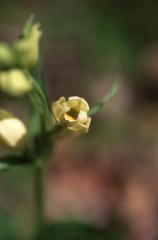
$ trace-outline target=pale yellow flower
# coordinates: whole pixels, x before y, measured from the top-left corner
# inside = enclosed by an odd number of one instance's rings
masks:
[[[0,142],[3,146],[14,149],[19,150],[20,150],[24,149],[26,145],[26,141],[27,131],[26,127],[23,122],[7,111],[0,109]]]
[[[17,55],[17,59],[20,65],[21,65],[28,68],[32,67],[37,63],[39,56],[39,41],[42,34],[41,30],[39,29],[40,25],[37,23],[33,25],[31,30],[27,37],[24,37],[18,40],[15,44],[14,48]]]
[[[12,96],[20,96],[30,91],[32,87],[32,83],[31,82],[27,77],[25,73],[21,70],[17,69],[10,69],[12,70],[5,71],[1,71],[0,74],[0,90]]]
[[[62,97],[58,100],[52,103],[52,110],[54,114],[57,124],[62,125],[62,126],[67,128],[72,131],[77,132],[86,133],[88,132],[91,120],[90,116],[89,118],[88,116],[89,106],[85,99],[75,96],[71,97],[69,97],[66,101],[66,97]]]

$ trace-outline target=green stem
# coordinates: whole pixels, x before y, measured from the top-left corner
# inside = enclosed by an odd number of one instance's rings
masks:
[[[35,211],[35,224],[36,232],[38,232],[41,228],[43,226],[44,220],[44,205],[43,188],[43,168],[42,159],[37,159],[33,169],[34,171],[34,180],[33,178],[34,184],[34,201],[35,207],[34,205]]]

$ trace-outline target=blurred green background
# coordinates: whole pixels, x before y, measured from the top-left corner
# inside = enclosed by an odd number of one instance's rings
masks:
[[[0,40],[11,43],[15,41],[28,16],[33,12],[41,25],[43,35],[41,43],[43,68],[50,103],[61,96],[82,96],[92,105],[108,91],[116,78],[121,79],[120,89],[116,97],[106,106],[105,110],[93,118],[89,133],[77,139],[67,138],[57,142],[54,152],[55,156],[52,161],[51,157],[45,178],[45,215],[48,223],[63,219],[74,219],[84,224],[89,224],[103,231],[128,235],[127,239],[140,240],[152,240],[157,239],[158,218],[157,213],[158,201],[157,182],[158,132],[157,128],[158,110],[158,2],[154,0],[127,1],[101,0],[33,0],[0,0]],[[0,229],[4,229],[4,233],[0,232],[0,236],[8,232],[13,235],[9,227],[14,221],[13,227],[20,235],[20,239],[24,239],[31,235],[33,220],[32,189],[32,169],[19,167],[0,174],[0,206],[2,221]],[[27,122],[27,99],[9,102],[0,95],[0,104],[15,112]],[[55,237],[59,239],[78,239],[77,231],[76,236],[72,237],[62,234],[68,238]],[[116,239],[108,235],[106,239]]]

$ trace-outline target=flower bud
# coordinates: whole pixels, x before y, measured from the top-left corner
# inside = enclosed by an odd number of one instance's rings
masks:
[[[14,62],[15,62],[15,58],[13,49],[8,45],[6,43],[0,42],[0,67],[8,67],[13,66]]]
[[[30,91],[32,87],[32,84],[30,80],[29,80],[24,72],[18,69],[14,69],[6,71],[1,71],[0,74],[0,90],[4,92],[5,93],[9,94],[9,95],[17,97],[22,95]]]
[[[15,44],[15,51],[17,55],[17,59],[20,65],[24,66],[22,67],[30,68],[34,66],[37,62],[39,57],[39,41],[42,34],[42,33],[39,28],[39,24],[37,23],[33,25],[27,37],[24,37],[18,40]]]
[[[26,127],[22,121],[15,117],[10,113],[2,109],[0,109],[0,144],[1,144],[6,147],[12,148],[17,150],[21,150],[25,148],[26,144],[26,139],[27,131]]]
[[[71,97],[69,97],[67,101],[65,97],[62,97],[58,100],[53,103],[52,104],[52,110],[54,114],[57,124],[62,125],[62,126],[67,128],[72,131],[77,132],[86,133],[88,132],[91,120],[91,119],[92,118],[88,117],[89,106],[87,102],[82,98],[75,96]]]

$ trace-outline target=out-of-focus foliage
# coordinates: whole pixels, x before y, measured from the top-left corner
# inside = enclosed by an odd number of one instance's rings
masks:
[[[17,227],[15,223],[11,222],[11,220],[9,220],[8,216],[5,214],[1,212],[0,213],[0,238],[4,240],[16,240],[20,239],[19,236],[21,235],[19,235]]]
[[[49,225],[44,228],[40,233],[35,240],[41,240],[45,239],[50,240],[52,239],[57,240],[85,240],[89,239],[94,240],[121,240],[125,239],[121,235],[123,234],[102,230],[90,225],[79,222],[71,221],[60,221],[62,222],[57,222]]]

